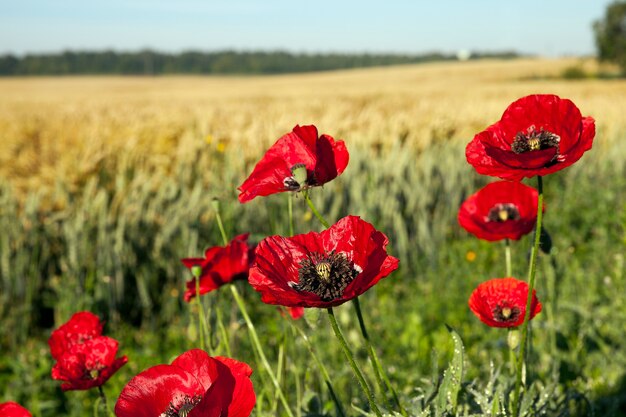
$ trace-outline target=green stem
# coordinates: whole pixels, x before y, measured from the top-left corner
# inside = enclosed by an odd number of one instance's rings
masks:
[[[558,354],[557,341],[557,327],[555,317],[557,309],[557,274],[558,272],[556,263],[552,255],[549,255],[551,265],[550,272],[547,276],[549,303],[546,304],[546,316],[549,324],[550,332],[551,353],[554,363],[554,372],[556,373],[558,366],[558,361],[556,359]]]
[[[511,248],[510,239],[506,238],[505,241],[505,251],[506,273],[506,277],[512,277],[512,271],[511,252]]]
[[[100,405],[102,401],[101,397],[97,397],[94,403],[93,413],[94,417],[99,417],[100,415],[100,410],[99,412]]]
[[[109,407],[109,405],[106,396],[102,387],[103,386],[98,386],[98,388],[101,400],[104,405],[108,415],[114,417],[115,417],[115,415]]]
[[[204,327],[206,322],[204,315],[204,310],[200,300],[200,292],[199,277],[195,276],[194,279],[195,280],[196,304],[198,311],[198,327],[200,342],[200,346],[203,351],[205,350],[205,334]]]
[[[511,375],[514,375],[516,371],[516,362],[515,351],[512,349],[508,349],[509,353],[510,369]]]
[[[224,246],[228,245],[228,240],[223,224],[221,217],[219,206],[219,201],[217,200],[213,200],[213,206],[215,210],[216,215],[216,219],[221,235],[223,242]]]
[[[311,200],[307,190],[303,192],[305,200],[307,204],[315,216],[325,228],[329,228],[331,226],[318,211]]]
[[[229,337],[223,322],[221,310],[219,307],[215,309],[219,330],[221,334],[221,340],[220,345],[221,345],[222,340],[225,346],[226,356],[231,357],[231,353]]]
[[[230,289],[244,319],[248,328],[252,342],[260,358],[263,365],[268,373],[285,411],[289,417],[294,417],[290,409],[287,401],[279,383],[264,353],[254,326],[248,314],[244,303],[238,291],[236,286],[231,284]]]
[[[282,384],[282,378],[284,371],[283,367],[284,363],[284,355],[285,337],[283,337],[279,346],[278,356],[277,363],[278,366],[276,371],[278,384]],[[279,398],[277,393],[275,393],[274,398],[274,402],[272,407],[272,411],[275,416],[278,406],[278,402]]]
[[[253,345],[276,390],[276,394],[278,395],[287,415],[290,417],[294,417],[285,396],[277,379],[265,355],[261,344],[253,324],[246,309],[245,304],[235,285],[231,283],[230,288],[234,298],[245,321],[249,331]],[[228,244],[228,239],[225,232],[222,221],[219,208],[219,201],[215,200],[214,199],[213,204],[216,214],[216,219],[225,246]]]
[[[386,401],[389,402],[387,395],[387,391],[391,392],[394,402],[403,416],[408,416],[407,412],[402,406],[397,395],[397,394],[383,368],[369,337],[364,320],[358,297],[357,297],[352,300],[357,316],[361,332],[366,344],[366,346],[371,363],[374,370],[375,377],[380,389],[384,396]]]
[[[292,195],[289,193],[287,193],[288,203],[288,211],[289,231],[289,236],[293,236],[294,234],[294,227],[293,210],[293,206]]]
[[[528,291],[525,314],[521,332],[520,345],[517,359],[516,380],[515,388],[513,392],[513,411],[512,416],[517,417],[520,409],[520,398],[522,387],[522,374],[525,362],[525,353],[527,342],[528,330],[531,311],[532,295],[535,283],[537,257],[539,248],[542,224],[543,206],[543,188],[542,177],[538,175],[538,199],[537,218],[534,243],[531,253],[529,269],[528,284]]]
[[[337,396],[332,384],[330,377],[326,368],[321,361],[315,352],[312,344],[304,331],[290,320],[288,320],[293,329],[297,331],[305,342],[306,346],[318,367],[325,381],[327,387],[334,402],[339,416],[345,417],[345,415],[342,404]]]
[[[327,310],[330,322],[334,332],[350,365],[361,387],[367,398],[371,409],[379,417],[383,417],[375,402],[373,395],[361,371],[356,363],[347,343],[340,330],[332,307],[329,307]]]

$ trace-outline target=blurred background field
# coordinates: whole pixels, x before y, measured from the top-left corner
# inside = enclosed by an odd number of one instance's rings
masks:
[[[438,63],[281,76],[143,77],[49,77],[0,79],[0,350],[0,399],[14,399],[40,416],[82,416],[96,394],[75,392],[64,394],[50,376],[51,361],[46,342],[52,328],[68,319],[73,312],[88,309],[106,319],[106,333],[121,340],[120,351],[131,360],[107,385],[106,391],[113,399],[132,375],[153,364],[167,362],[184,350],[198,345],[190,306],[181,301],[184,283],[190,276],[178,259],[200,255],[206,247],[221,244],[211,201],[219,198],[229,236],[250,231],[255,242],[270,234],[287,234],[287,194],[239,205],[236,190],[266,149],[296,124],[315,124],[321,132],[346,141],[351,160],[343,176],[311,194],[319,209],[333,222],[347,214],[359,215],[390,236],[390,251],[401,260],[401,269],[361,297],[376,347],[402,397],[413,397],[428,386],[434,367],[446,365],[453,347],[445,323],[459,331],[467,350],[467,382],[488,380],[494,364],[507,364],[505,333],[484,327],[469,311],[466,298],[480,281],[504,275],[503,246],[478,241],[459,228],[455,217],[461,201],[491,179],[478,176],[465,161],[464,148],[473,135],[498,120],[508,103],[530,93],[551,93],[572,99],[584,114],[596,118],[597,133],[593,148],[575,165],[545,180],[547,228],[553,239],[552,253],[542,257],[537,294],[547,308],[534,321],[531,379],[543,379],[559,396],[573,400],[572,415],[585,415],[593,407],[598,415],[626,415],[626,283],[624,262],[626,240],[626,80],[573,77],[600,71],[593,59],[517,59]],[[262,304],[256,292],[239,282],[275,368],[279,368],[291,402],[301,411],[332,412],[332,404],[305,348],[276,308]],[[244,326],[227,291],[203,297],[214,330],[217,311],[223,316],[232,356],[253,364],[259,399],[258,415],[275,415],[276,400],[255,361]],[[358,390],[323,317],[311,312],[299,323],[323,349],[319,352],[334,373],[342,398],[359,398]],[[346,333],[364,362],[366,357],[349,306],[337,309]],[[301,198],[294,199],[297,233],[320,228]],[[529,237],[513,245],[515,275],[523,279],[530,243]],[[215,333],[215,353],[227,354],[224,338]]]

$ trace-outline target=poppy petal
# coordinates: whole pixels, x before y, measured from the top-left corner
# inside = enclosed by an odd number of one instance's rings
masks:
[[[271,236],[260,242],[255,253],[255,262],[250,271],[249,282],[261,295],[262,302],[290,307],[327,307],[339,305],[363,293],[398,267],[398,260],[386,253],[387,237],[368,223],[356,216],[347,216],[320,233],[312,232],[291,237]],[[340,283],[333,294],[342,294],[332,299],[322,299],[321,296],[308,290],[296,290],[297,285],[300,284],[300,275],[303,262],[311,264],[311,259],[320,259],[341,254],[338,269],[342,271],[335,282]],[[343,256],[347,264],[342,264]]]
[[[533,188],[518,182],[504,181],[498,181],[489,184],[478,191],[463,202],[458,213],[458,222],[466,230],[481,239],[492,241],[507,239],[518,240],[523,236],[531,232],[534,228],[536,219],[538,192]],[[490,217],[498,213],[498,209],[503,210],[505,215],[511,215],[514,217],[503,219]]]
[[[472,293],[469,299],[468,304],[472,312],[484,323],[491,327],[517,327],[523,323],[526,310],[526,306],[529,287],[527,283],[512,277],[506,278],[497,278],[481,283]],[[537,299],[535,290],[533,288],[530,319],[534,318],[542,310],[542,305]]]
[[[501,120],[476,135],[466,147],[466,158],[479,174],[495,176],[504,179],[519,181],[525,177],[541,176],[556,172],[578,161],[585,151],[590,150],[595,132],[594,120],[590,117],[582,117],[580,111],[572,101],[553,95],[530,95],[519,99],[509,105],[503,114]]]
[[[162,415],[171,404],[177,405],[184,401],[184,397],[191,398],[204,395],[205,390],[201,383],[191,374],[179,367],[167,365],[156,365],[136,375],[123,389],[117,401],[115,408],[116,417],[152,417]]]
[[[318,136],[317,128],[313,125],[305,126],[296,125],[291,132],[284,135],[273,145],[269,149],[263,157],[256,165],[250,175],[238,189],[240,193],[238,198],[241,203],[247,202],[258,196],[264,196],[287,191],[299,191],[298,187],[307,188],[313,186],[320,186],[341,174],[347,165],[349,157],[343,141],[336,141],[329,135]],[[296,184],[291,188],[288,184],[293,175],[292,168],[300,164],[304,165],[308,174],[306,184]]]
[[[0,404],[0,416],[7,417],[32,417],[31,413],[28,410],[17,403],[11,401]]]
[[[52,332],[48,342],[53,359],[58,359],[64,352],[70,349],[73,345],[78,344],[101,335],[103,326],[98,316],[88,311],[83,311],[73,314],[68,321]]]

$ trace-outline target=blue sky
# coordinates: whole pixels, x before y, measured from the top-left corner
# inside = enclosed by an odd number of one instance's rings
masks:
[[[63,50],[97,50],[101,49],[132,50],[147,48],[170,52],[192,49],[205,50],[235,49],[240,50],[286,50],[294,52],[382,52],[419,53],[431,51],[455,52],[463,49],[487,51],[509,50],[550,56],[591,54],[595,52],[591,23],[602,16],[609,0],[467,0],[412,1],[388,0],[384,1],[328,0],[304,1],[286,0],[185,0],[174,1],[152,0],[1,0],[0,5],[0,53],[56,52]]]

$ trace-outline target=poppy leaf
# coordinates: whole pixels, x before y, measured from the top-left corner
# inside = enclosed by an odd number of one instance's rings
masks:
[[[453,328],[446,324],[446,327],[452,337],[454,345],[454,351],[453,356],[447,368],[444,372],[443,379],[438,391],[435,403],[436,411],[436,415],[449,414],[454,415],[457,407],[458,396],[461,386],[464,370],[464,346],[461,337]]]

